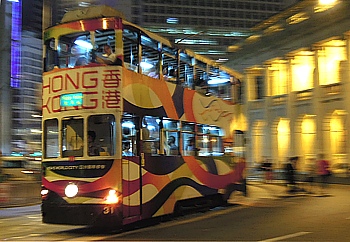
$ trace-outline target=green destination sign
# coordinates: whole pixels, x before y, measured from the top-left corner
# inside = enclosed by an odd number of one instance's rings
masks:
[[[60,96],[60,106],[63,107],[81,106],[83,103],[83,94],[80,92],[78,93],[64,94]]]

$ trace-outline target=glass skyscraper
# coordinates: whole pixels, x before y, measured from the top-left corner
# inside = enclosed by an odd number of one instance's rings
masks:
[[[5,63],[2,68],[1,81],[2,87],[0,92],[1,98],[1,150],[4,155],[8,155],[14,152],[32,152],[40,150],[41,130],[40,110],[41,106],[40,101],[40,90],[42,67],[42,45],[41,41],[42,31],[41,23],[42,15],[42,1],[37,0],[27,1],[18,0],[16,1],[1,1],[1,13],[6,13],[1,15],[3,46],[9,46],[6,52],[1,52],[1,60]]]

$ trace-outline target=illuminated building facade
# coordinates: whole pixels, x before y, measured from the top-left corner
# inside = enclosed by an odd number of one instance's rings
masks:
[[[231,61],[225,64],[244,74],[244,90],[245,95],[244,110],[246,122],[240,123],[246,132],[247,144],[247,156],[250,166],[257,166],[265,158],[271,159],[275,168],[282,168],[288,157],[295,156],[300,156],[298,170],[307,171],[314,164],[318,154],[323,153],[330,160],[333,167],[340,163],[349,165],[349,151],[350,146],[348,134],[350,127],[349,119],[350,107],[350,98],[348,94],[350,90],[350,51],[350,18],[348,13],[350,9],[350,1],[326,1],[331,5],[323,5],[314,1],[304,1],[256,26],[254,34],[257,38],[253,41],[248,39],[240,43],[240,49],[230,55]]]

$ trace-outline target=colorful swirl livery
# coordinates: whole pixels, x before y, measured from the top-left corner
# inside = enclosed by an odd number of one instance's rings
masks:
[[[119,228],[124,225],[150,218],[185,211],[194,207],[212,207],[226,202],[233,190],[246,192],[245,177],[244,143],[238,144],[245,132],[237,132],[241,108],[231,95],[238,89],[230,83],[241,75],[189,50],[181,50],[165,39],[124,20],[120,12],[105,6],[100,6],[67,13],[61,23],[46,30],[44,36],[44,67],[42,91],[43,136],[42,191],[42,215],[44,223],[83,225]],[[211,87],[202,83],[214,77],[227,83],[218,87],[222,96],[207,94]]]

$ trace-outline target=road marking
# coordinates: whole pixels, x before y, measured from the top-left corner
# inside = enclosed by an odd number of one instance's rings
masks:
[[[25,216],[29,219],[41,219],[41,215],[37,215],[33,216],[34,215],[27,215],[29,216]]]
[[[287,235],[274,238],[263,240],[259,241],[262,242],[270,242],[279,241],[283,240],[297,237],[312,233],[313,232],[300,232],[296,233]]]
[[[85,236],[73,238],[71,238],[63,240],[58,240],[62,242],[67,241],[104,241],[109,240],[114,238],[116,237],[112,235],[110,236]]]

